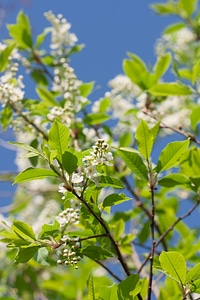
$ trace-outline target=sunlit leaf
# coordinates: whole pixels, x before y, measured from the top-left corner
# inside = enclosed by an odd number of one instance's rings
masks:
[[[19,173],[16,177],[14,183],[21,183],[34,180],[43,179],[50,176],[57,176],[57,174],[51,170],[47,169],[37,168],[33,168],[31,167]]]

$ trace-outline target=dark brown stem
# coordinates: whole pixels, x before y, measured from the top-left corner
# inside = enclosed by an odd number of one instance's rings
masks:
[[[120,282],[123,280],[121,279],[115,274],[106,266],[100,261],[99,260],[95,260],[95,262],[102,266],[110,275],[118,281]]]
[[[88,210],[95,218],[101,225],[104,229],[114,248],[117,254],[118,259],[122,266],[124,270],[128,277],[131,273],[120,251],[118,245],[115,241],[107,227],[107,226],[102,218],[97,215],[93,210],[90,205],[86,202],[82,196],[79,196],[73,189],[73,194],[85,205]]]

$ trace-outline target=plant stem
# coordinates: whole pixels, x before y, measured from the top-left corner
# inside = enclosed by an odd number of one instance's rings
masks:
[[[152,245],[149,259],[150,261],[149,281],[148,284],[148,294],[147,299],[150,300],[151,300],[152,289],[153,273],[153,265],[155,250],[155,244],[156,246],[155,237],[155,207],[154,190],[154,184],[151,183],[151,175],[150,177],[150,183],[151,201],[152,206],[151,215],[151,225],[150,223],[151,231],[151,235]]]

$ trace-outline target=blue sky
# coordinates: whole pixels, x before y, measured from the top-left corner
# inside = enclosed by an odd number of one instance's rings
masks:
[[[174,20],[170,17],[161,17],[157,15],[149,8],[153,1],[143,0],[103,0],[99,1],[95,0],[55,0],[43,0],[39,1],[27,0],[16,1],[8,0],[1,0],[0,5],[0,13],[3,6],[9,8],[3,20],[3,25],[0,29],[2,39],[9,37],[4,25],[14,23],[19,10],[23,10],[29,17],[32,25],[33,35],[35,36],[43,31],[44,27],[50,26],[43,14],[50,9],[56,14],[61,13],[72,25],[71,31],[75,33],[79,39],[79,43],[84,43],[85,47],[81,53],[73,56],[72,63],[78,77],[85,82],[92,81],[96,81],[96,91],[92,94],[91,99],[94,100],[102,96],[107,89],[107,82],[117,74],[122,73],[122,61],[126,56],[127,51],[132,52],[140,56],[148,64],[153,64],[155,60],[154,53],[154,47],[156,39],[160,36],[164,28]],[[0,154],[1,160],[0,167],[0,171],[15,169],[14,160],[15,153],[1,146],[0,143]],[[14,139],[10,131],[6,133],[0,132],[0,138],[9,141]],[[11,189],[11,184],[5,185],[0,182],[0,192]],[[5,197],[1,198],[1,206],[6,204],[9,198],[5,193]],[[31,98],[31,90],[29,95]]]

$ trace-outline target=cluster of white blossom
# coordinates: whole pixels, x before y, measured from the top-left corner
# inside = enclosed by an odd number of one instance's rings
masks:
[[[62,229],[69,225],[77,224],[79,223],[80,215],[80,208],[75,208],[71,207],[66,209],[60,213],[59,214],[56,218],[60,225],[61,230]]]
[[[112,160],[113,162],[113,156],[111,152],[109,150],[108,152],[109,146],[105,141],[104,139],[98,139],[98,140],[93,147],[93,151],[90,152],[91,155],[87,156],[86,155],[83,159],[84,167],[84,174],[86,177],[87,178],[98,184],[99,177],[99,173],[97,168],[99,164],[100,165],[104,165],[111,166],[113,165]]]
[[[22,107],[20,102],[23,98],[24,96],[24,92],[23,90],[24,86],[23,81],[23,77],[24,76],[20,75],[17,76],[18,68],[18,63],[14,63],[14,64],[10,66],[0,78],[0,100],[1,102],[3,107],[8,103],[16,105],[17,103],[18,107]]]
[[[50,29],[51,33],[51,43],[50,48],[52,49],[52,53],[53,55],[57,54],[58,56],[62,56],[68,53],[68,48],[74,46],[78,39],[77,38],[75,34],[70,32],[71,25],[65,18],[64,19],[62,14],[58,14],[56,17],[52,12],[53,11],[49,11],[44,14],[47,20],[51,22],[52,26]]]
[[[156,54],[159,56],[166,52],[170,50],[174,52],[175,54],[176,59],[179,59],[179,54],[184,53],[184,55],[189,53],[191,50],[191,43],[195,41],[196,40],[196,36],[194,32],[192,32],[189,28],[185,27],[179,30],[168,34],[164,34],[161,38],[158,39],[155,48]]]
[[[77,252],[81,246],[81,245],[79,237],[69,237],[68,235],[64,235],[61,239],[62,244],[57,252],[57,254],[59,257],[58,261],[56,262],[60,265],[68,265],[75,266],[76,269],[78,269],[77,263],[81,260],[80,254],[79,256],[77,253]]]
[[[65,101],[63,107],[57,106],[52,108],[48,115],[48,119],[52,121],[59,117],[59,119],[65,123],[66,125],[70,126],[74,118],[75,113],[81,110],[83,104],[87,102],[86,98],[81,96],[80,92],[79,87],[81,83],[77,78],[72,67],[70,67],[65,58],[60,58],[61,65],[57,65],[57,66],[54,70],[54,79],[53,83],[52,90],[60,95]]]

